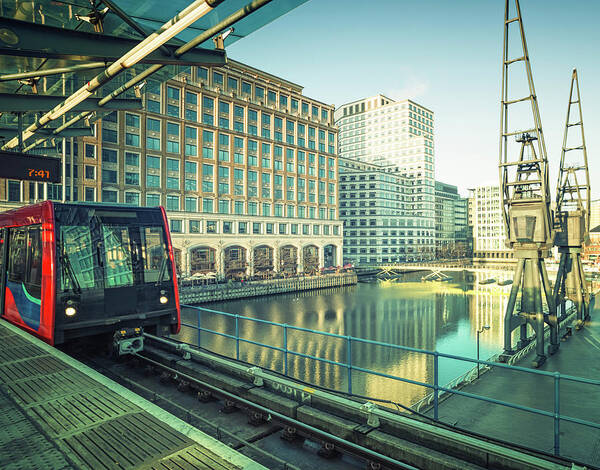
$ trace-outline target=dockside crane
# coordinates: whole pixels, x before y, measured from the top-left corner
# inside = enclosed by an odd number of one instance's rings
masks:
[[[549,354],[553,354],[558,348],[558,325],[554,298],[546,270],[544,259],[549,256],[554,237],[552,216],[550,206],[551,200],[548,181],[548,163],[544,137],[525,36],[519,0],[514,0],[514,16],[511,15],[510,0],[505,1],[502,73],[499,166],[503,215],[507,236],[507,246],[512,249],[517,262],[504,320],[504,353],[500,358],[506,360],[515,352],[512,345],[512,332],[518,328],[521,333],[517,346],[520,350],[528,343],[527,324],[531,326],[536,336],[536,359],[532,362],[536,368],[546,360],[544,344],[544,324],[550,324],[550,341]],[[530,104],[530,120],[521,127],[517,121],[529,111],[510,115],[513,120],[509,120],[509,109]],[[509,56],[509,46],[514,49],[519,42],[521,47],[516,56]],[[526,96],[512,96],[520,83]],[[520,77],[509,73],[519,65],[523,69]],[[542,294],[545,298],[549,313],[545,314],[543,309]],[[511,29],[517,27],[518,37],[509,36]],[[520,305],[517,309],[517,297],[521,293]]]
[[[563,141],[557,187],[555,222],[556,236],[555,243],[560,254],[560,263],[554,290],[555,301],[561,318],[566,316],[566,299],[570,300],[575,304],[577,312],[576,328],[580,329],[589,317],[589,293],[583,269],[581,257],[583,246],[589,236],[591,194],[581,101],[577,71],[573,69]],[[574,134],[574,139],[568,139]]]

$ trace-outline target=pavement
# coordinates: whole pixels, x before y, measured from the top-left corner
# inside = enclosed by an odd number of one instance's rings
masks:
[[[539,415],[457,395],[453,395],[439,404],[439,417],[442,421],[470,431],[550,453],[554,452],[554,418]],[[518,404],[554,413],[554,378],[499,368],[493,368],[471,384],[464,386],[461,391]],[[537,369],[596,380],[600,380],[600,308],[597,302],[591,313],[591,318],[579,332],[573,328],[573,335],[560,344],[560,350]],[[560,455],[587,465],[600,468],[600,429],[585,426],[560,420]],[[560,380],[560,415],[600,423],[600,386]],[[524,357],[518,366],[529,368],[535,354],[534,349],[529,356]]]

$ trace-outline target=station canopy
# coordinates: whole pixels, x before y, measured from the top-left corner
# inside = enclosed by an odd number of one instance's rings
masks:
[[[6,130],[17,126],[16,108],[23,107],[18,94],[64,97],[69,96],[102,71],[104,67],[120,57],[188,6],[193,0],[71,0],[67,1],[49,0],[19,1],[0,1],[0,109],[0,147],[10,133]],[[221,4],[180,33],[165,45],[134,66],[122,72],[95,92],[89,99],[92,109],[95,101],[103,98],[153,64],[168,64],[148,79],[163,81],[187,70],[192,65],[218,66],[225,62],[225,52],[216,50],[211,37],[197,46],[177,59],[171,54],[176,48],[191,40],[252,2],[252,0],[224,0]],[[234,24],[234,30],[224,41],[225,47],[241,39],[308,0],[273,0]],[[23,118],[23,125],[33,123],[36,113],[49,111],[52,107],[49,100],[30,106]],[[101,110],[109,113],[113,109],[128,109],[125,100],[136,100],[135,91],[130,89],[119,96],[120,101]],[[48,128],[52,129],[63,122],[62,117],[59,122],[50,123]],[[64,72],[57,71],[74,67],[79,70]],[[78,112],[66,113],[67,120]],[[102,112],[97,112],[94,117],[101,117]]]

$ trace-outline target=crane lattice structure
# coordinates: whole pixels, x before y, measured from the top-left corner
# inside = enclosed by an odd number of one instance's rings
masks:
[[[525,36],[519,1],[515,0],[515,14],[511,17],[510,0],[506,0],[505,7],[503,49],[501,103],[501,123],[499,157],[499,164],[504,223],[507,235],[507,246],[513,249],[517,264],[505,315],[504,330],[504,359],[515,353],[512,343],[512,332],[519,327],[520,337],[516,348],[523,348],[527,343],[527,324],[535,331],[537,356],[533,363],[537,367],[545,361],[544,340],[544,324],[548,323],[551,331],[549,353],[553,354],[558,348],[558,325],[554,300],[544,261],[553,245],[553,230],[548,179],[548,164],[544,137]],[[509,77],[514,78],[509,73],[516,64],[524,65],[528,92],[528,96],[513,98],[509,94]],[[527,125],[526,130],[510,128],[509,110],[513,105],[530,103],[532,123]],[[512,26],[518,27],[521,50],[516,57],[509,57],[510,31]],[[549,313],[545,314],[543,308],[542,293],[545,297]],[[515,309],[519,292],[521,296],[520,308]],[[519,145],[511,145],[512,137]]]
[[[589,292],[586,284],[581,257],[583,246],[589,235],[591,194],[583,120],[577,70],[573,69],[563,141],[557,188],[555,225],[556,231],[555,243],[561,256],[554,291],[555,301],[561,317],[566,315],[566,298],[575,304],[577,311],[576,329],[580,329],[589,317]],[[580,128],[580,133],[576,133],[577,143],[568,143],[569,132]],[[575,113],[571,110],[575,106]]]

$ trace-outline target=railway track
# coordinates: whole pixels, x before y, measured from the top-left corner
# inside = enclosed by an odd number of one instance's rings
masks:
[[[400,469],[417,470],[415,467],[398,462],[340,439],[333,435],[285,418],[273,410],[253,404],[222,390],[215,389],[209,384],[183,376],[175,370],[149,358],[139,355],[117,361],[105,355],[88,355],[76,354],[77,359],[215,438],[271,469],[299,470],[320,468],[335,470],[353,469],[370,470]],[[377,458],[390,461],[385,466]],[[374,459],[365,458],[364,452],[372,455]]]
[[[571,462],[455,430],[447,426],[433,426],[428,419],[421,420],[323,390],[314,389],[286,378],[167,339],[145,334],[145,351],[119,361],[97,355],[85,355],[79,359],[210,435],[215,437],[269,468],[278,469],[394,469],[477,470],[499,468],[506,470],[560,470],[573,468]]]

